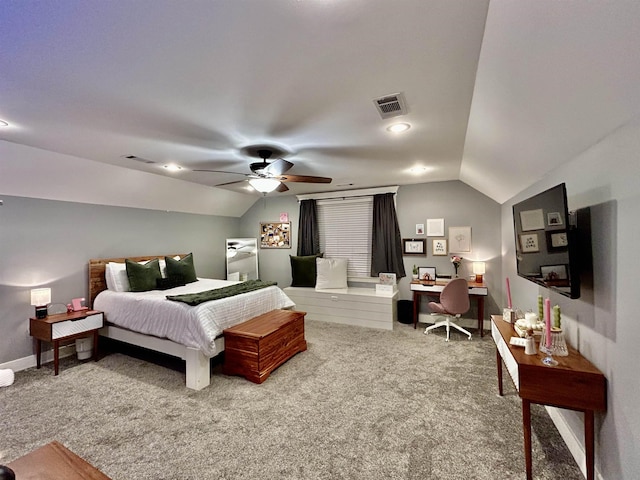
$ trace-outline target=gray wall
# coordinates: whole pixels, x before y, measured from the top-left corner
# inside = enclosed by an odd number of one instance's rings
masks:
[[[236,236],[239,222],[237,218],[169,212],[133,208],[104,206],[10,196],[1,196],[4,203],[0,208],[0,306],[0,363],[26,357],[34,353],[34,344],[28,333],[28,318],[35,313],[30,304],[30,289],[37,287],[52,287],[52,303],[69,303],[72,297],[88,297],[88,259],[95,258],[193,252],[198,276],[224,278],[225,274],[224,244],[226,236]]]
[[[463,262],[458,272],[461,277],[470,278],[473,260],[486,262],[486,272],[484,280],[488,287],[489,295],[485,302],[485,319],[491,313],[497,313],[497,304],[494,298],[500,298],[501,274],[501,244],[500,205],[493,200],[460,181],[451,181],[401,186],[397,195],[397,210],[401,233],[404,238],[422,238],[415,235],[416,224],[426,224],[427,218],[445,218],[445,237],[448,237],[448,228],[458,226],[471,226],[471,252],[458,254],[463,257]],[[439,238],[422,236],[427,239],[427,257],[405,256],[404,263],[407,276],[399,283],[400,299],[411,299],[409,285],[413,265],[435,267],[437,273],[453,275],[455,271],[449,257],[456,252],[451,252],[445,256],[432,256],[432,239]],[[475,302],[472,302],[472,310],[467,316],[475,319]]]
[[[604,479],[636,479],[640,470],[640,416],[637,399],[640,395],[640,378],[638,374],[640,327],[638,316],[640,301],[635,280],[640,268],[640,256],[633,253],[640,235],[640,189],[637,182],[640,177],[640,120],[636,119],[601,139],[596,139],[593,146],[502,206],[503,271],[511,280],[513,304],[521,310],[536,309],[537,295],[542,295],[561,307],[563,317],[562,326],[568,341],[597,366],[607,377],[608,411],[596,419],[596,467]],[[566,182],[569,210],[591,206],[593,285],[583,286],[581,298],[572,301],[517,276],[511,207],[515,203],[562,182]],[[583,416],[575,412],[555,409],[551,412],[567,425],[574,440],[583,443]]]
[[[281,213],[288,213],[292,228],[290,249],[258,249],[259,275],[262,280],[268,280],[277,281],[279,286],[283,288],[291,284],[291,273],[289,255],[296,255],[297,249],[299,206],[295,195],[278,196],[273,194],[259,199],[241,218],[239,236],[257,239],[260,246],[260,240],[259,231],[261,222],[278,222]]]
[[[499,311],[494,295],[500,298],[501,264],[500,260],[501,246],[500,206],[496,202],[459,181],[452,181],[401,186],[396,197],[396,206],[402,238],[414,238],[416,223],[426,224],[426,218],[445,218],[445,237],[449,226],[470,226],[472,230],[472,252],[461,254],[465,259],[459,273],[465,276],[471,274],[471,260],[487,261],[486,282],[489,286],[490,296],[485,304],[485,316]],[[261,279],[276,280],[282,288],[291,284],[289,255],[296,255],[298,227],[299,205],[294,195],[283,196],[268,196],[255,203],[241,219],[241,236],[258,237],[259,223],[265,221],[278,221],[280,213],[288,213],[292,226],[292,249],[259,249],[259,266]],[[431,236],[427,240],[427,257],[404,256],[404,261],[407,277],[399,282],[400,299],[411,299],[409,286],[413,264],[436,267],[439,273],[454,274],[449,256],[432,256],[431,251]],[[475,312],[471,311],[468,316],[475,317]]]

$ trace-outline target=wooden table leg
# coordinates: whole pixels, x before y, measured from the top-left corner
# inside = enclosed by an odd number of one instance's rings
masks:
[[[42,342],[40,339],[36,339],[36,355],[37,365],[37,369],[41,368],[41,350]]]
[[[484,335],[483,325],[484,317],[484,296],[480,295],[478,298],[477,304],[478,310],[478,328],[480,332],[480,336],[483,337]]]
[[[59,340],[54,340],[54,375],[58,375],[59,371]]]
[[[531,440],[531,422],[530,405],[530,401],[523,399],[522,401],[523,421],[524,441],[524,445],[526,469],[526,476],[527,480],[532,480],[532,463]]]
[[[503,386],[502,365],[502,359],[500,353],[496,347],[497,372],[498,378],[499,395],[503,397]]]
[[[419,308],[419,302],[420,296],[418,292],[414,291],[413,296],[413,325],[415,330],[417,327],[418,316]]]
[[[594,459],[594,411],[589,410],[584,412],[585,436],[585,446],[586,466],[587,474],[586,476],[587,480],[594,480],[595,476]]]

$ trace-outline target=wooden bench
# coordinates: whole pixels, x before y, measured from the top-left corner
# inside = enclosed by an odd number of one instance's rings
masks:
[[[307,346],[304,334],[304,322],[305,312],[286,310],[273,310],[223,331],[225,346],[223,373],[229,375],[240,375],[255,383],[261,383],[265,381],[272,371],[296,354],[306,350]]]

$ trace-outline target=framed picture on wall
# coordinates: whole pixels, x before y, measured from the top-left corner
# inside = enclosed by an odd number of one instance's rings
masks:
[[[260,248],[291,248],[291,235],[290,222],[261,222],[260,227]]]
[[[432,254],[435,256],[441,256],[446,255],[448,254],[447,245],[447,239],[434,239],[432,242]]]
[[[422,256],[426,255],[426,239],[403,239],[403,254],[406,255],[422,255]]]
[[[437,219],[427,219],[427,236],[444,236],[444,218],[439,218]]]
[[[459,253],[466,253],[471,252],[471,226],[465,226],[463,227],[449,227],[449,246],[450,252]]]

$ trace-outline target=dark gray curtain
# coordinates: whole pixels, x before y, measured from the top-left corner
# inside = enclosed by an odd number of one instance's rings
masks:
[[[319,253],[319,234],[317,218],[317,211],[316,202],[313,198],[300,201],[298,242],[297,255],[300,256],[314,255]]]
[[[372,244],[371,276],[377,276],[381,273],[395,273],[398,279],[406,276],[402,255],[402,242],[394,202],[394,193],[374,194],[373,207]]]

